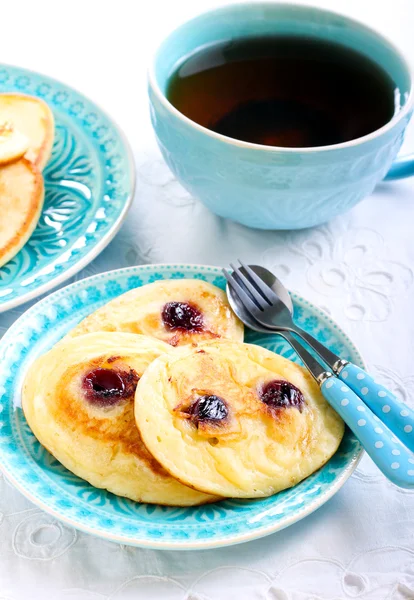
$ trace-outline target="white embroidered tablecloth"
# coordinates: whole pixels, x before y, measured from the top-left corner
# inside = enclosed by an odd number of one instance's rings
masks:
[[[278,233],[251,230],[216,217],[181,188],[161,159],[151,131],[146,98],[146,69],[155,43],[177,23],[219,2],[204,0],[154,0],[142,3],[119,0],[115,2],[23,0],[1,4],[0,61],[42,71],[80,89],[113,115],[126,132],[134,152],[137,169],[137,190],[134,204],[127,221],[114,241],[78,278],[109,269],[149,262],[195,262],[223,266],[236,257],[264,264],[279,274],[286,284],[329,311],[359,346],[375,375],[411,405],[414,395],[414,179],[379,185],[373,195],[344,216],[327,225],[308,231]],[[226,549],[181,553],[137,549],[103,541],[65,527],[27,501],[0,476],[0,600],[162,600],[343,600],[353,598],[364,600],[414,600],[414,493],[396,488],[381,476],[367,456],[343,489],[320,510],[292,527],[264,539]],[[414,63],[414,2],[399,0],[388,2],[349,0],[321,0],[314,2],[359,18],[394,39]],[[0,335],[25,310],[26,306],[0,315]],[[407,134],[405,149],[414,151],[414,124]]]

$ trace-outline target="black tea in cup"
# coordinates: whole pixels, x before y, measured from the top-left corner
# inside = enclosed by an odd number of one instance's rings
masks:
[[[198,50],[180,64],[170,79],[166,97],[185,116],[208,129],[232,138],[263,145],[300,148],[334,145],[361,137],[378,129],[387,123],[399,108],[399,94],[391,77],[371,59],[351,49],[330,41],[294,36],[244,38],[213,44]]]

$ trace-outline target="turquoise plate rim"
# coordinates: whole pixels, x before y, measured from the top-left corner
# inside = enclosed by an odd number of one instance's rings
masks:
[[[234,545],[263,537],[284,529],[311,514],[336,494],[355,470],[364,453],[362,446],[357,444],[356,449],[335,480],[318,496],[293,513],[271,524],[249,530],[236,534],[223,535],[219,538],[190,541],[179,539],[164,541],[154,538],[148,533],[141,538],[126,533],[121,535],[86,524],[81,517],[75,519],[66,515],[64,508],[57,510],[41,499],[33,495],[25,482],[21,483],[14,474],[12,465],[8,464],[7,457],[0,451],[0,470],[9,482],[34,504],[64,523],[79,530],[113,542],[151,549],[178,550],[195,550],[216,548]],[[55,306],[58,301],[75,290],[85,290],[96,281],[129,274],[138,276],[142,273],[159,269],[170,271],[192,271],[197,270],[198,274],[208,273],[220,277],[222,274],[221,267],[186,263],[188,264],[158,263],[160,264],[140,265],[102,272],[75,282],[60,289],[39,301],[20,316],[8,330],[0,341],[0,354],[5,353],[19,343],[19,334],[25,329],[25,323],[38,313],[43,308]],[[333,328],[353,355],[353,360],[366,370],[366,365],[357,347],[339,325],[322,309],[296,293],[292,293],[293,300],[299,304],[307,306]],[[20,386],[14,382],[10,395],[20,392]],[[0,391],[8,392],[4,385],[0,374]],[[23,375],[19,375],[19,382],[23,380]]]
[[[35,70],[7,63],[0,62],[0,68],[11,69],[23,74],[29,74],[41,78],[46,82],[51,82],[71,91],[91,105],[96,107],[101,114],[106,118],[118,135],[125,151],[130,177],[130,185],[128,194],[123,207],[107,232],[89,248],[83,256],[64,272],[51,277],[50,280],[29,292],[2,302],[0,299],[0,313],[13,309],[46,293],[63,283],[79,272],[98,256],[114,238],[120,229],[134,200],[136,185],[136,171],[134,157],[130,143],[124,131],[117,122],[96,100],[92,100],[82,92],[73,86],[56,78]],[[28,93],[23,90],[15,93]]]

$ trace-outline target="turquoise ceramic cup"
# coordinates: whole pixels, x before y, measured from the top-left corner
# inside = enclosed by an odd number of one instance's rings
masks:
[[[266,229],[296,229],[318,225],[348,210],[369,194],[383,177],[396,178],[414,175],[414,156],[396,160],[412,110],[414,96],[411,72],[404,57],[388,40],[369,28],[344,16],[311,7],[282,4],[247,3],[227,6],[204,14],[186,23],[171,33],[158,49],[149,73],[149,92],[152,122],[160,149],[169,167],[183,186],[216,214],[251,227]],[[274,33],[304,35],[337,42],[363,53],[380,64],[393,79],[401,93],[401,108],[387,124],[369,135],[337,145],[301,149],[263,146],[236,140],[210,131],[187,118],[171,105],[165,96],[169,78],[183,59],[204,45],[241,37],[267,35]]]

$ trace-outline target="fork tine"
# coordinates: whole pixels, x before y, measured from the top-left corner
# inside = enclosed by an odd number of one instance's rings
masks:
[[[239,273],[239,272],[238,268],[231,273],[231,277],[244,288],[246,292],[250,297],[253,302],[255,302],[255,297],[245,288],[244,287],[243,281]]]
[[[249,294],[254,300],[257,305],[263,310],[269,306],[269,304],[262,296],[257,290],[254,285],[251,284],[250,281],[240,268],[235,267],[231,262],[230,265],[233,270],[233,275],[236,274],[239,281],[242,287],[249,292]]]
[[[243,269],[245,271],[246,275],[261,294],[266,301],[271,305],[276,302],[281,300],[274,292],[269,285],[265,283],[249,266],[245,264],[238,258],[238,261]]]
[[[222,270],[225,277],[229,285],[232,289],[237,295],[244,306],[249,313],[255,318],[255,315],[261,310],[250,298],[247,293],[241,285],[237,282],[233,276],[229,274],[227,270],[223,268]]]

